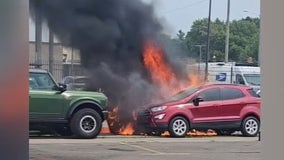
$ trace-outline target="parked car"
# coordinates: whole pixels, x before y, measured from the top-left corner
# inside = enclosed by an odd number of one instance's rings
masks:
[[[191,129],[204,130],[212,129],[216,131],[220,134],[230,134],[236,131],[241,131],[244,136],[255,136],[258,134],[260,126],[260,99],[253,89],[253,87],[231,84],[208,84],[197,87],[184,90],[162,102],[148,105],[137,111],[137,126],[145,132],[148,133],[153,133],[159,135],[167,130],[172,137],[185,137]]]
[[[97,92],[75,91],[66,91],[66,85],[57,84],[52,76],[48,71],[41,69],[29,69],[29,83],[30,87],[29,94],[29,110],[30,130],[40,131],[43,129],[49,128],[54,130],[58,133],[65,136],[69,136],[74,135],[80,138],[95,138],[100,133],[102,126],[103,121],[107,119],[108,116],[107,105],[108,98],[102,93]]]
[[[67,76],[63,78],[62,83],[66,85],[67,85],[67,90],[85,90],[87,85],[90,81],[89,77],[85,76]]]

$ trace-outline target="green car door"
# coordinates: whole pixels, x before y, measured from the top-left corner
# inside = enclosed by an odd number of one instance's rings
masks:
[[[30,77],[29,80],[30,84],[29,97],[30,102],[29,106],[30,112],[29,110],[31,120],[40,120],[55,119],[59,119],[64,116],[62,115],[63,109],[63,100],[64,98],[60,91],[56,91],[56,84],[53,78],[47,73],[42,72],[42,73],[38,72],[40,73],[30,73]]]

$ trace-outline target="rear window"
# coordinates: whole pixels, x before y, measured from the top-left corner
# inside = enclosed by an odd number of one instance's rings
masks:
[[[256,97],[260,97],[253,89],[249,89],[247,90],[251,96]]]

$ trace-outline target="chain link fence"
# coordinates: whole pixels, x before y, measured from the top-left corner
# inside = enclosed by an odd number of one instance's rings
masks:
[[[70,76],[74,77],[79,76],[85,76],[86,72],[80,63],[64,63],[61,61],[52,61],[54,62],[50,64],[48,60],[42,60],[41,63],[38,63],[32,60],[30,60],[30,67],[34,68],[38,68],[46,70],[50,72],[53,76],[57,82],[61,82],[64,78],[65,77]]]

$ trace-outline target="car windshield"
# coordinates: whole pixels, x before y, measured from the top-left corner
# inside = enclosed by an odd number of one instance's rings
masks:
[[[260,74],[244,74],[244,78],[246,79],[247,83],[250,83],[248,84],[252,85],[260,86]]]
[[[184,90],[181,91],[176,94],[168,99],[170,101],[174,101],[178,100],[183,99],[191,95],[197,91],[198,91],[200,87],[194,87],[196,88],[191,88]]]

